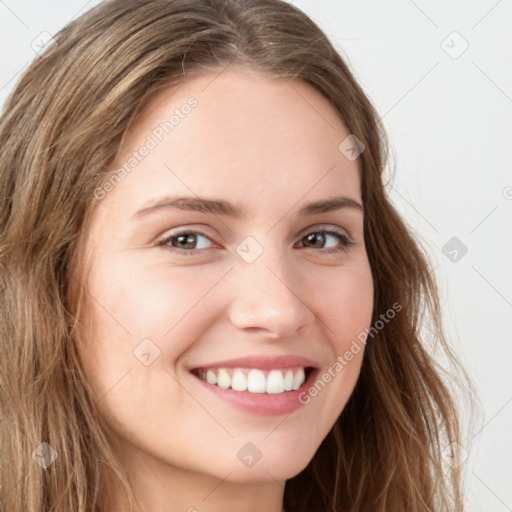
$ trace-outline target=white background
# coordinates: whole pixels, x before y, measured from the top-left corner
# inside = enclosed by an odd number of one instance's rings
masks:
[[[335,43],[383,118],[390,138],[392,157],[389,168],[394,170],[390,193],[394,202],[421,239],[436,265],[449,339],[476,383],[482,406],[463,448],[470,453],[464,465],[468,490],[467,511],[503,512],[512,509],[512,403],[511,371],[512,367],[512,273],[511,269],[512,155],[512,0],[455,1],[393,0],[382,2],[363,0],[294,0],[294,4],[311,16]],[[0,105],[4,102],[28,63],[37,56],[30,44],[43,30],[53,35],[68,22],[99,2],[82,0],[0,0]],[[454,236],[468,248],[465,255],[456,247],[458,262],[449,261],[456,253],[445,255],[442,248]]]

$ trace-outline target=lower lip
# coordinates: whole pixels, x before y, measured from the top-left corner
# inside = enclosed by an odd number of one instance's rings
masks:
[[[315,377],[317,370],[311,370],[307,379],[298,390],[292,391],[286,391],[280,394],[257,393],[253,393],[246,391],[236,391],[229,388],[223,389],[200,379],[193,374],[193,377],[205,390],[221,400],[240,410],[251,414],[272,416],[289,414],[298,409],[304,405],[299,401],[299,397],[305,390],[309,388]]]

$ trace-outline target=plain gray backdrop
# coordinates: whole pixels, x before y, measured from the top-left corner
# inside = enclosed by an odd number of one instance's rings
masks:
[[[503,512],[512,510],[512,428],[512,345],[511,341],[512,313],[511,229],[512,223],[512,64],[512,0],[457,1],[393,0],[382,2],[363,0],[294,0],[294,4],[311,16],[324,30],[344,57],[383,118],[390,140],[392,152],[388,170],[394,169],[390,192],[393,201],[423,242],[435,265],[450,342],[470,373],[478,389],[483,407],[464,443],[468,511]],[[65,24],[100,2],[96,0],[0,0],[0,106],[4,102],[25,68],[37,55],[34,49],[40,39],[56,33]]]

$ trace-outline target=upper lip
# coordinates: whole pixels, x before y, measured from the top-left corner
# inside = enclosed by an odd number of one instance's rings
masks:
[[[258,356],[248,356],[209,363],[193,367],[193,369],[234,368],[252,368],[266,370],[287,368],[294,367],[308,367],[317,368],[318,366],[315,362],[308,358],[292,355],[270,356],[260,355]]]

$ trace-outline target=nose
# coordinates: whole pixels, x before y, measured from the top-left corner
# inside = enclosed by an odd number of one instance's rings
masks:
[[[244,330],[259,330],[265,332],[265,336],[274,339],[280,339],[295,335],[304,330],[313,322],[315,315],[302,296],[304,292],[299,285],[300,281],[288,264],[288,271],[284,272],[285,265],[274,258],[264,257],[265,254],[256,261],[250,264],[240,260],[231,274],[233,290],[232,299],[229,311],[230,322],[237,328]]]

